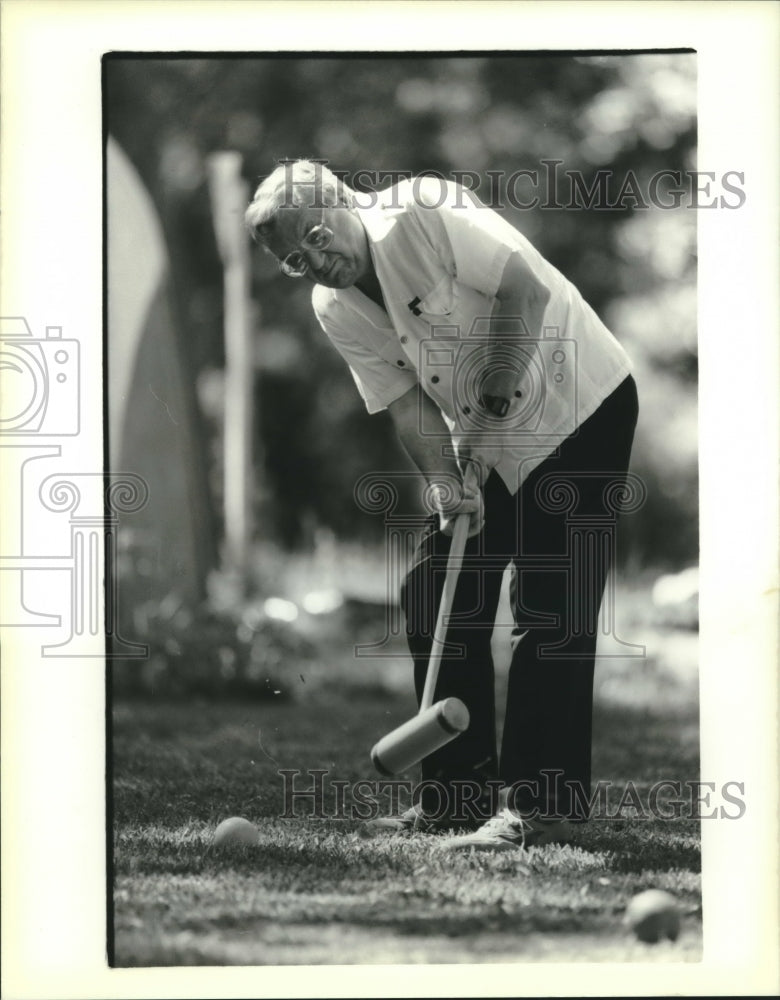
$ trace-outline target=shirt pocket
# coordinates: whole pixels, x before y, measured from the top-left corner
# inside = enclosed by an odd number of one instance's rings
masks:
[[[475,336],[485,336],[489,329],[489,324],[495,301],[468,286],[461,285],[449,275],[439,280],[418,304],[419,316],[429,327],[441,327],[440,336],[455,337],[459,339],[469,339]]]
[[[440,322],[453,316],[457,306],[457,287],[453,278],[446,274],[417,302],[417,309],[422,318],[430,322]]]

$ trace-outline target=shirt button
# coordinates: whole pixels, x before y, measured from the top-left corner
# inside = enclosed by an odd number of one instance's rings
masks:
[[[400,337],[400,342],[405,345],[408,341],[408,336],[404,335]]]
[[[439,376],[435,375],[431,377],[431,382],[435,384],[439,382],[440,380]]]
[[[468,415],[471,411],[470,407],[466,406],[464,406],[463,409],[464,414]]]
[[[516,398],[521,398],[522,396],[522,392],[518,390],[514,392],[514,394]]]
[[[398,360],[397,363],[399,367],[403,367],[405,366],[405,362],[402,360]]]

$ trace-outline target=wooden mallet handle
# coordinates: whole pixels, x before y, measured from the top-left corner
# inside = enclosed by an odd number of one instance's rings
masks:
[[[467,512],[456,517],[447,565],[445,579],[434,633],[424,689],[419,711],[421,713],[432,706],[447,632],[448,622],[451,611],[458,578],[461,568],[468,535],[470,516]],[[476,484],[477,477],[475,467],[470,462],[464,480],[464,487]]]

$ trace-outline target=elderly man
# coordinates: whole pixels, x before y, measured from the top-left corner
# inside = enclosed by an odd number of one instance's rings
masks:
[[[430,486],[437,508],[424,533],[400,594],[420,700],[454,517],[466,512],[470,519],[466,558],[458,582],[435,698],[460,697],[470,712],[469,730],[422,761],[422,798],[401,816],[375,820],[375,829],[456,832],[440,841],[445,849],[501,850],[570,839],[576,822],[587,820],[590,784],[592,692],[599,609],[612,554],[612,534],[601,532],[595,546],[570,529],[573,523],[615,524],[615,506],[608,501],[625,482],[637,416],[636,389],[624,351],[575,289],[517,230],[459,185],[431,177],[410,179],[371,196],[359,196],[322,165],[301,161],[281,165],[258,188],[245,216],[252,234],[278,258],[283,274],[313,282],[312,303],[321,327],[347,363],[369,413],[388,409],[404,447]],[[511,604],[515,623],[501,751],[498,756],[491,639],[505,567],[511,566]],[[464,474],[468,465],[477,470],[476,483]]]

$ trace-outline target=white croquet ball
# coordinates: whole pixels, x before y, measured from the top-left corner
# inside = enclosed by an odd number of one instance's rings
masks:
[[[217,847],[233,845],[256,845],[259,840],[259,830],[252,822],[240,817],[231,817],[221,822],[216,829],[213,839],[213,845]]]
[[[642,942],[656,943],[665,938],[676,940],[680,930],[680,912],[675,896],[662,890],[652,889],[640,893],[633,897],[626,908],[625,922]]]

